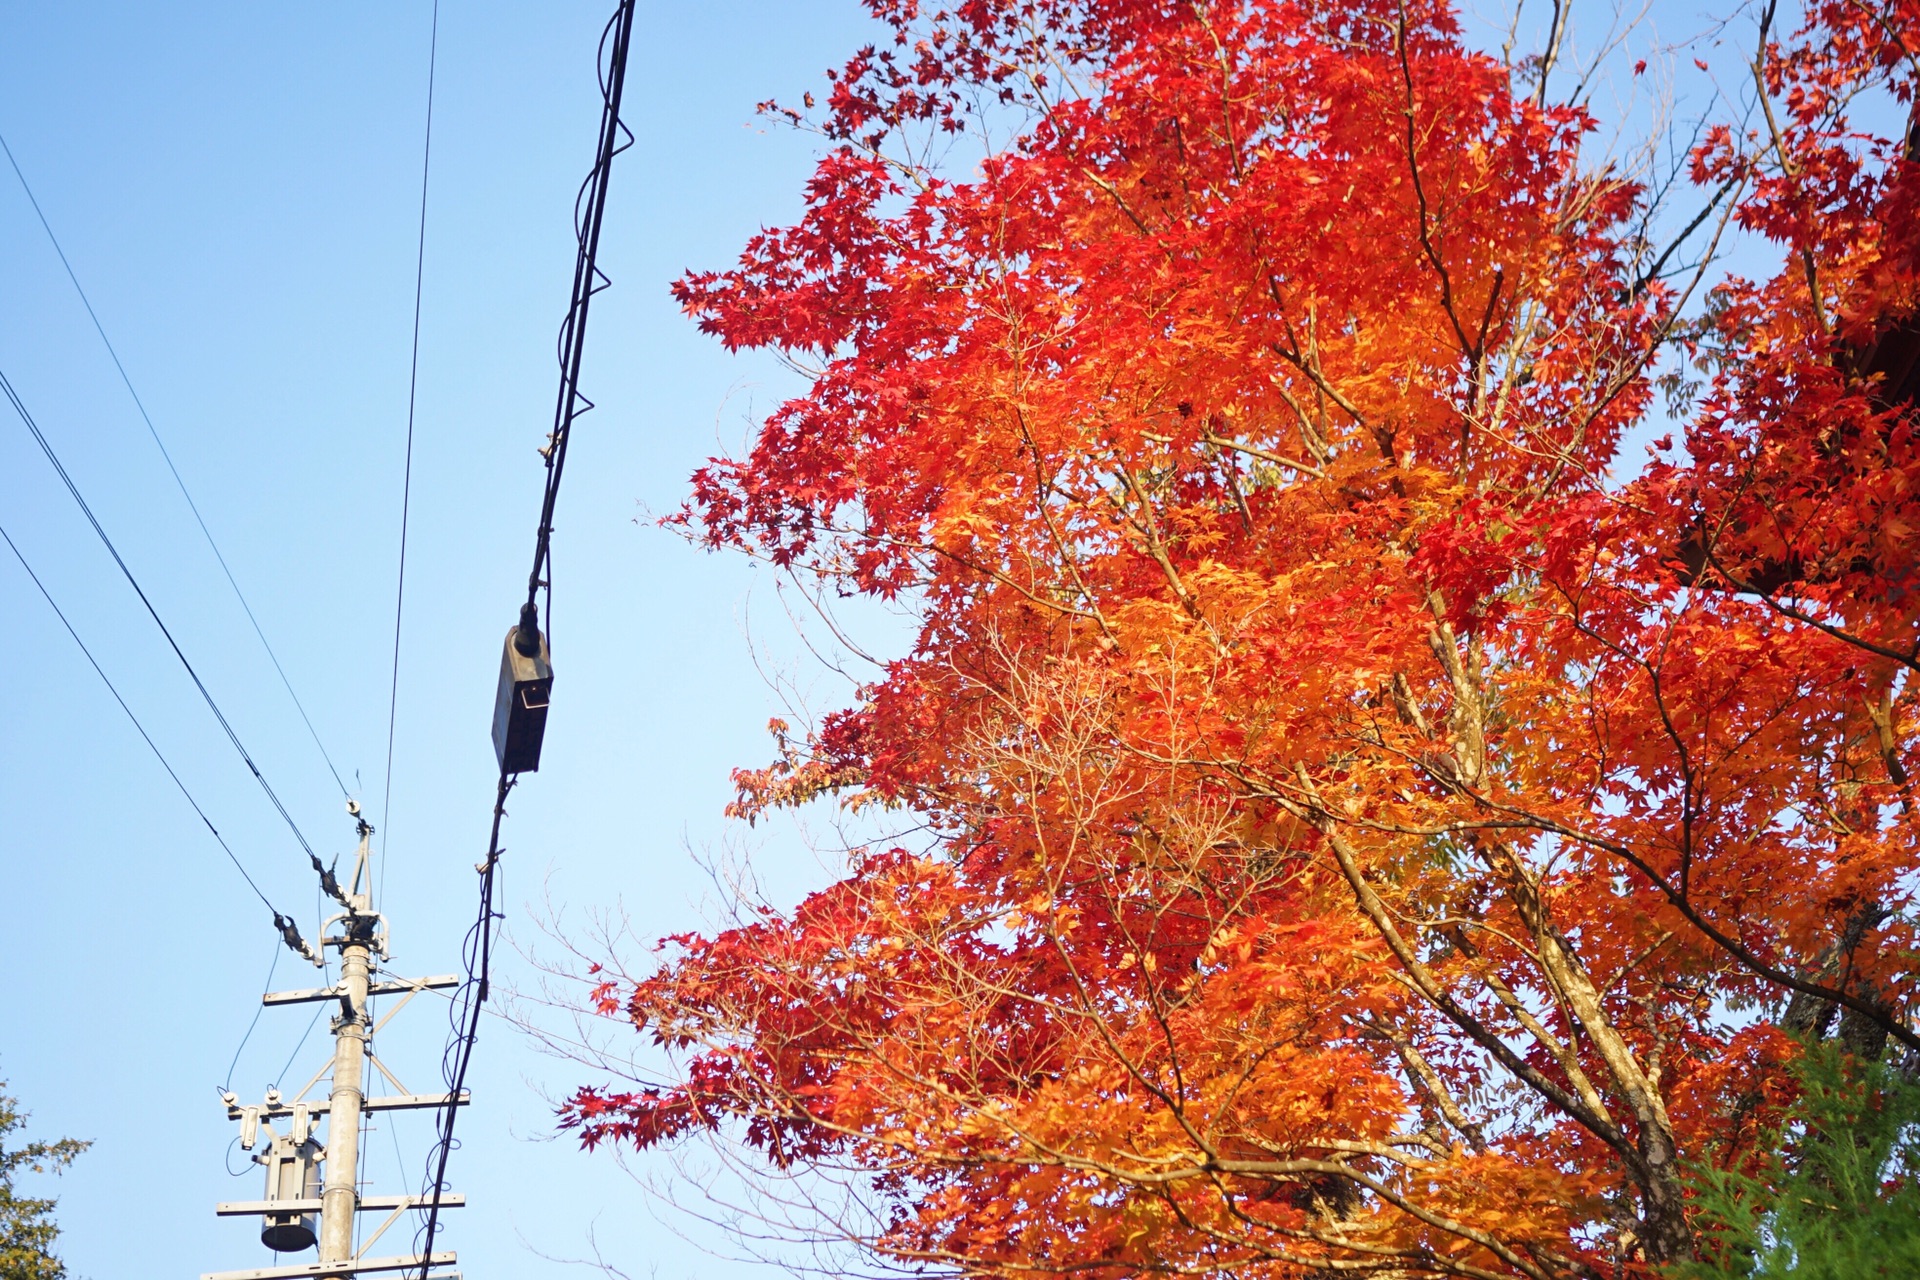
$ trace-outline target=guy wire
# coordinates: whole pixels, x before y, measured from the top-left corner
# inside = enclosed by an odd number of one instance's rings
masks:
[[[233,591],[343,796],[350,796],[339,773],[223,555],[141,399],[24,174],[5,139],[0,134],[0,152],[4,152],[20,184],[150,434]]]

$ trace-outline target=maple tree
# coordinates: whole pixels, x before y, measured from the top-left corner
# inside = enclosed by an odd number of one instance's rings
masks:
[[[765,420],[746,455],[703,468],[679,524],[695,537],[915,611],[918,640],[844,708],[738,781],[741,817],[822,797],[916,815],[928,838],[856,849],[842,878],[793,907],[677,939],[656,971],[599,973],[592,999],[675,1054],[674,1079],[581,1089],[562,1114],[589,1146],[732,1133],[781,1167],[837,1178],[865,1215],[830,1227],[893,1263],[980,1275],[1637,1276],[1695,1256],[1697,1171],[1760,1169],[1805,1040],[1831,1038],[1864,1058],[1917,1053],[1912,783],[1920,631],[1915,356],[1920,353],[1920,170],[1904,134],[1862,122],[1912,105],[1920,38],[1916,0],[1815,2],[1791,32],[1765,7],[1743,114],[1703,134],[1680,181],[1699,209],[1667,238],[1649,185],[1583,157],[1593,115],[1548,93],[1550,58],[1512,65],[1470,46],[1453,9],[1435,0],[970,0],[947,7],[869,0],[897,38],[850,60],[814,121],[829,139],[798,224],[754,238],[737,266],[679,282],[686,310],[730,347],[770,348],[814,370],[808,389]],[[1667,382],[1695,374],[1694,407],[1627,480]],[[1735,236],[1772,246],[1778,270],[1751,280],[1724,272],[1716,251]],[[975,164],[941,166],[950,140],[1012,129]]]

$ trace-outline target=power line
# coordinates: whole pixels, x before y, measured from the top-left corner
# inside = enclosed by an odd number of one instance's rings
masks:
[[[286,1075],[292,1068],[293,1063],[305,1046],[322,1013],[326,1011],[326,1004],[318,1004],[302,1036],[273,1080],[273,1087],[277,1088]]]
[[[233,591],[316,746],[343,795],[350,795],[347,788],[232,572],[145,407],[35,195],[4,137],[0,134],[0,152],[4,152],[20,184],[150,434]]]
[[[36,441],[99,538],[165,638],[229,740],[315,866],[319,866],[318,856],[245,747],[89,506],[4,372],[0,369],[0,388]]]
[[[224,1093],[231,1089],[231,1082],[239,1059],[264,1013],[265,1005],[264,1000],[255,1010],[254,1015],[231,1060],[221,1091]],[[277,969],[278,957],[282,943],[277,938],[271,952],[269,972],[263,984],[263,996],[272,990],[272,980]]]
[[[559,332],[558,353],[561,376],[554,426],[544,453],[546,476],[536,547],[521,624],[530,627],[538,592],[545,586],[548,594],[548,631],[550,636],[551,584],[551,542],[554,512],[567,454],[571,428],[576,418],[594,408],[593,402],[579,392],[579,378],[584,355],[586,326],[592,297],[612,283],[597,267],[597,253],[604,219],[608,180],[613,158],[632,145],[633,137],[619,117],[632,21],[632,3],[623,0],[602,36],[598,68],[604,107],[596,162],[575,199],[575,225],[577,244],[576,269],[569,310]]]
[[[277,923],[281,915],[257,884],[206,814],[120,693],[5,529],[0,526],[0,535],[47,603],[155,757],[253,892],[274,915]]]
[[[633,136],[619,118],[634,20],[635,0],[620,0],[603,31],[595,61],[604,104],[594,164],[575,201],[576,267],[569,309],[559,334],[560,386],[553,430],[545,450],[546,474],[533,565],[517,631],[532,634],[537,651],[539,643],[537,603],[540,590],[546,588],[550,627],[553,518],[571,427],[576,417],[594,406],[577,388],[584,355],[586,323],[592,297],[611,282],[596,266],[613,158],[632,144]],[[451,1011],[454,1028],[443,1061],[443,1077],[449,1089],[449,1103],[441,1109],[435,1146],[429,1157],[430,1177],[422,1192],[428,1204],[419,1234],[420,1280],[426,1280],[438,1225],[448,1160],[455,1146],[454,1127],[484,1005],[489,993],[491,950],[495,922],[501,917],[494,904],[501,856],[500,836],[506,800],[517,779],[503,750],[492,817],[487,857],[476,868],[480,875],[479,908],[464,949],[465,979]]]
[[[495,923],[501,917],[494,904],[501,850],[499,840],[505,801],[516,779],[502,772],[499,780],[486,861],[479,864],[480,884],[479,911],[462,944],[465,979],[453,998],[448,1014],[453,1031],[443,1057],[442,1076],[450,1100],[440,1111],[435,1143],[428,1157],[433,1173],[423,1193],[428,1199],[427,1214],[416,1238],[424,1237],[425,1245],[417,1251],[423,1262],[419,1280],[426,1280],[444,1192],[447,1162],[456,1146],[454,1123],[470,1063],[483,1007],[489,993],[491,949]]]
[[[383,898],[387,843],[391,834],[390,804],[397,708],[397,691],[400,663],[408,527],[410,511],[411,458],[413,450],[423,288],[428,189],[430,168],[435,76],[437,68],[437,25],[439,0],[434,0],[432,14],[416,266],[416,273],[405,456],[403,475],[403,500],[400,532],[388,732],[383,800],[379,882]]]

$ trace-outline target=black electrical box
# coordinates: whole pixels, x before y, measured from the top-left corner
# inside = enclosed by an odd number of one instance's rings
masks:
[[[507,632],[497,692],[492,736],[500,768],[507,775],[538,770],[553,677],[547,641],[537,628],[516,626]]]

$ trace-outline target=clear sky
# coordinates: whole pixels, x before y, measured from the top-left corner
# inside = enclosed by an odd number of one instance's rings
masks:
[[[329,751],[391,841],[386,897],[401,971],[450,972],[471,911],[494,768],[487,730],[500,647],[531,552],[542,441],[555,397],[554,341],[572,271],[571,202],[589,163],[599,109],[591,59],[611,0],[448,0],[442,5],[407,593],[391,815],[381,808],[430,0],[272,6],[178,0],[167,5],[0,3],[0,125]],[[623,901],[646,938],[699,925],[713,890],[689,852],[723,840],[728,767],[766,759],[765,719],[780,709],[746,637],[780,652],[786,628],[769,585],[737,558],[703,556],[635,517],[675,505],[689,471],[792,383],[770,361],[730,358],[676,313],[666,286],[683,268],[726,264],[756,227],[794,215],[813,140],[754,120],[757,100],[797,97],[868,35],[854,3],[704,3],[641,7],[625,113],[639,140],[615,172],[602,263],[616,283],[595,305],[585,388],[601,407],[576,432],[556,542],[555,703],[544,765],[512,804],[504,894],[517,935],[547,896],[573,912]],[[180,1276],[270,1263],[247,1222],[214,1219],[215,1201],[259,1196],[216,1095],[255,1010],[275,944],[269,921],[10,557],[0,559],[8,674],[0,725],[0,810],[6,818],[0,1074],[33,1113],[35,1134],[91,1137],[96,1145],[57,1185],[64,1254],[79,1277]],[[6,371],[303,829],[328,854],[352,847],[341,799],[196,528],[11,172],[0,169],[0,368]],[[574,1275],[593,1228],[607,1257],[635,1276],[744,1276],[765,1271],[705,1256],[660,1224],[613,1160],[552,1140],[550,1098],[591,1077],[493,1020],[484,1028],[450,1182],[471,1199],[443,1236],[469,1276]],[[270,898],[314,917],[314,877],[18,422],[0,416],[0,518]],[[233,1087],[247,1096],[305,1079],[326,1052],[323,1024],[296,1055],[308,1011],[268,1010],[239,1056]],[[435,1089],[446,1006],[422,999],[384,1035],[381,1054],[413,1091]],[[370,1191],[411,1190],[429,1144],[427,1119],[413,1116],[371,1134]],[[760,856],[785,893],[823,874],[792,835],[772,835]],[[279,952],[275,987],[315,986],[314,971]]]

